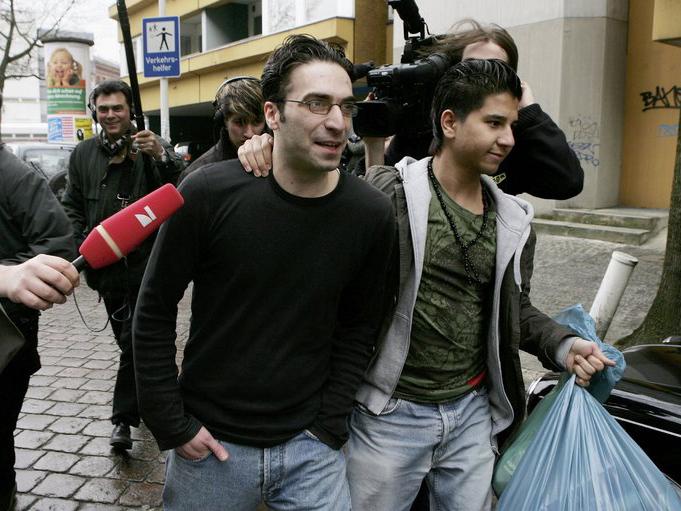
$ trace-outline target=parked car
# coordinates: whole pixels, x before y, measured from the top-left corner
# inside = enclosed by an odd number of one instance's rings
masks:
[[[681,496],[681,338],[677,337],[668,339],[659,344],[641,345],[622,350],[627,366],[622,378],[615,387],[604,405],[606,409],[646,453],[661,471],[674,482],[675,489]],[[556,386],[559,377],[558,373],[548,373],[533,382],[528,388],[527,397],[528,413]]]
[[[177,143],[174,147],[175,153],[182,158],[186,165],[190,164],[208,150],[214,144],[207,141],[186,141]]]
[[[76,144],[61,143],[26,142],[24,143],[8,143],[7,146],[17,157],[30,164],[45,177],[49,184],[50,188],[60,202],[65,191],[69,159],[72,152]]]

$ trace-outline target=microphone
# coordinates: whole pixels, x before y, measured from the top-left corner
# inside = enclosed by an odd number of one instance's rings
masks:
[[[161,224],[183,205],[184,201],[177,189],[171,184],[166,184],[131,204],[124,209],[106,219],[91,231],[78,250],[81,255],[72,263],[79,272],[84,268],[86,263],[93,269],[99,269],[112,264],[124,257],[138,246],[159,228]]]

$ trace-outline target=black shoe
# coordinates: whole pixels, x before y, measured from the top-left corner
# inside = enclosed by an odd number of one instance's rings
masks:
[[[0,493],[0,511],[10,511],[16,508],[14,506],[17,488],[15,483],[8,493],[4,493],[6,492]]]
[[[132,448],[132,441],[131,437],[130,426],[126,424],[120,423],[115,425],[110,439],[110,444],[114,449],[121,450],[128,450]]]

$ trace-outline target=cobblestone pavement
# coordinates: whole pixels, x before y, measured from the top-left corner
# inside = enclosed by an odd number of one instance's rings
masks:
[[[17,509],[46,510],[83,510],[160,509],[164,466],[164,457],[146,428],[133,429],[134,446],[128,455],[115,454],[109,447],[108,440],[112,427],[109,420],[117,364],[118,350],[108,327],[101,333],[90,332],[80,320],[72,298],[68,303],[44,313],[41,319],[40,349],[43,367],[32,379],[16,432],[18,488]],[[551,315],[574,303],[582,303],[588,310],[614,249],[624,250],[640,259],[607,338],[613,340],[631,331],[644,316],[657,288],[663,256],[659,251],[629,247],[609,243],[548,236],[539,236],[531,297],[535,305]],[[83,285],[75,294],[81,310],[90,327],[101,328],[106,320],[103,303],[98,305],[95,293]],[[189,302],[187,293],[181,304],[178,322],[178,361],[188,329]],[[523,356],[526,383],[544,371],[536,360]]]

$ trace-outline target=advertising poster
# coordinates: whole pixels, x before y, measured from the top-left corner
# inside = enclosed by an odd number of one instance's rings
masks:
[[[87,109],[87,92],[91,84],[86,83],[90,76],[90,53],[89,45],[75,42],[57,41],[50,41],[45,44],[45,78],[47,89],[48,142],[75,142],[92,136],[92,122]]]

